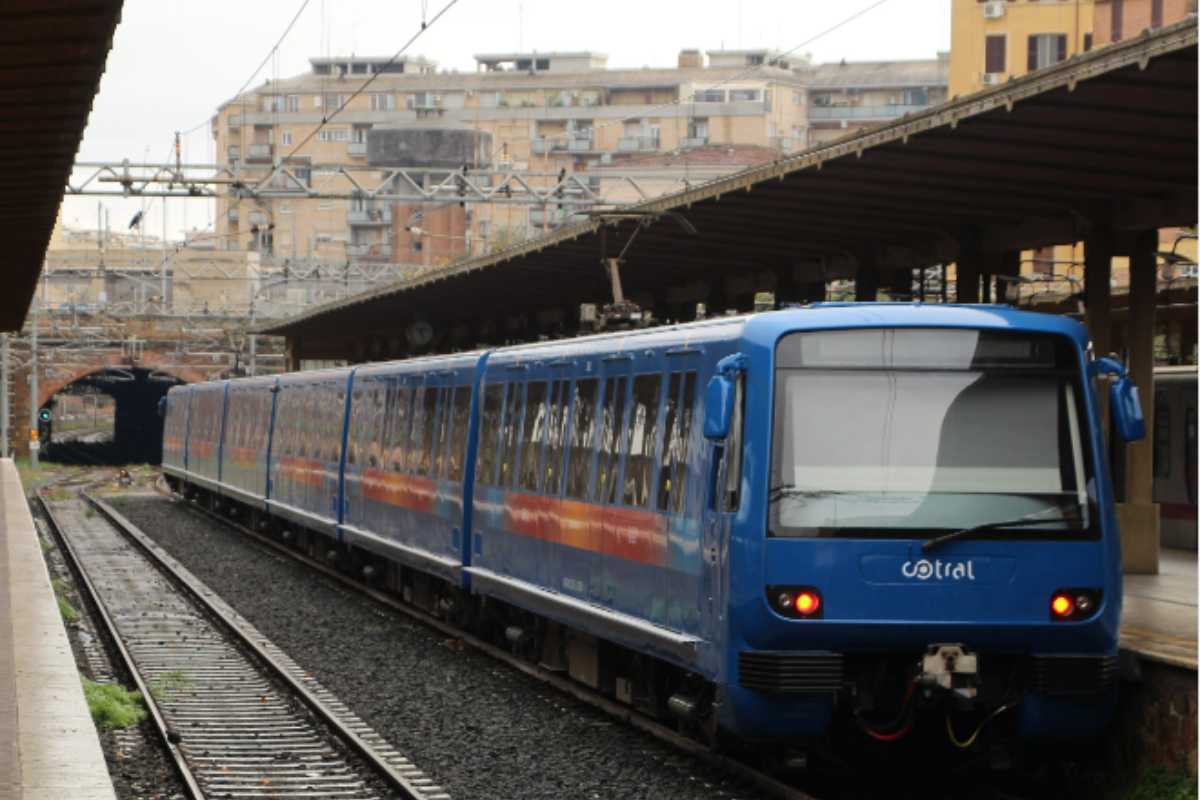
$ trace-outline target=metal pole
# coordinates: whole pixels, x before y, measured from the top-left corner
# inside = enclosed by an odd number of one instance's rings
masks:
[[[164,196],[162,204],[162,214],[163,218],[162,223],[162,262],[160,271],[161,275],[160,300],[163,308],[166,309],[167,293],[167,228],[166,199]]]
[[[9,421],[9,339],[7,333],[0,333],[0,457],[6,458],[10,456]]]
[[[39,455],[40,443],[38,439],[38,416],[39,412],[38,393],[38,352],[37,347],[39,308],[39,304],[35,298],[32,311],[31,356],[30,383],[30,461],[32,469],[37,469],[39,465]]]

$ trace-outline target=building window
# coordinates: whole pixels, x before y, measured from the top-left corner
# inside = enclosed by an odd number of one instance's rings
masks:
[[[1112,0],[1111,5],[1111,42],[1118,42],[1122,40],[1123,12],[1123,0]]]
[[[379,94],[370,94],[370,110],[376,112],[395,111],[395,95],[378,93]]]
[[[299,112],[299,103],[300,99],[298,95],[288,95],[286,98],[286,112]]]
[[[539,71],[545,71],[549,70],[550,66],[549,59],[537,59],[535,63],[535,69]]]
[[[344,127],[324,127],[318,134],[319,141],[324,142],[346,142],[350,141],[351,134],[349,129]]]
[[[1006,72],[1006,35],[988,35],[986,39],[985,52],[985,72],[991,74]]]
[[[1083,51],[1088,52],[1092,49],[1093,43],[1093,34],[1089,32],[1089,33],[1084,34],[1083,45]]]
[[[699,90],[694,93],[694,100],[697,102],[704,102],[721,103],[725,102],[725,91],[718,89],[709,89],[705,90]]]
[[[283,99],[278,96],[271,95],[262,97],[262,110],[266,113],[278,112],[283,110]]]
[[[286,200],[281,200],[278,207],[279,214],[291,214],[290,201]]]
[[[803,105],[804,101],[804,92],[796,90],[793,94],[793,103],[798,106]]]
[[[1034,274],[1052,276],[1054,273],[1054,268],[1055,248],[1052,246],[1038,247],[1034,252],[1033,259],[1033,270]]]
[[[756,89],[732,89],[729,93],[729,98],[730,102],[757,102],[760,98],[760,90]]]
[[[284,130],[281,135],[281,140],[282,146],[287,147],[292,145],[293,141],[292,132],[289,130]]]
[[[1067,56],[1067,36],[1063,34],[1038,34],[1029,36],[1028,67],[1029,71],[1045,68],[1065,60]]]
[[[708,118],[692,118],[688,124],[688,138],[707,142],[709,134]]]
[[[1159,28],[1163,26],[1163,0],[1152,0],[1151,5],[1151,28]]]
[[[927,89],[918,87],[920,88],[905,89],[903,95],[903,104],[913,106],[924,106],[929,104],[929,99]]]

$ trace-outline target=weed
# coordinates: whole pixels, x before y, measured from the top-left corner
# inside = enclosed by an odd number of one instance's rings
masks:
[[[124,729],[140,723],[147,715],[140,693],[128,690],[116,684],[100,684],[81,676],[85,697],[93,720],[98,729],[103,730]]]
[[[64,623],[71,624],[77,621],[79,617],[79,613],[66,598],[60,596],[57,599],[59,609]]]
[[[155,699],[161,701],[169,693],[182,691],[192,685],[190,679],[181,671],[170,671],[163,674],[151,683],[150,690]]]

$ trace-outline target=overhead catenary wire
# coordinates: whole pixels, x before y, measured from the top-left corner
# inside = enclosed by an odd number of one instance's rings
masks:
[[[420,28],[373,74],[369,77],[349,95],[331,112],[322,116],[320,123],[307,134],[281,161],[287,161],[293,157],[358,96],[362,94],[370,85],[402,56],[423,34],[443,17],[460,0],[449,0],[433,17],[426,20],[423,13]],[[263,184],[271,178],[263,178]]]

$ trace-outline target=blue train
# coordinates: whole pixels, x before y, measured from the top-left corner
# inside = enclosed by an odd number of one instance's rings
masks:
[[[1117,362],[1091,356],[1083,327],[1071,320],[995,307],[834,304],[400,362],[175,387],[165,400],[163,471],[174,490],[238,513],[313,553],[334,558],[416,603],[633,705],[679,719],[696,734],[792,746],[838,731],[890,742],[904,737],[919,719],[943,716],[949,740],[966,749],[986,723],[1019,736],[1083,736],[1101,729],[1113,710],[1121,589],[1120,548],[1099,415],[1098,377],[1110,375],[1110,413],[1122,439],[1144,434],[1136,391]]]

